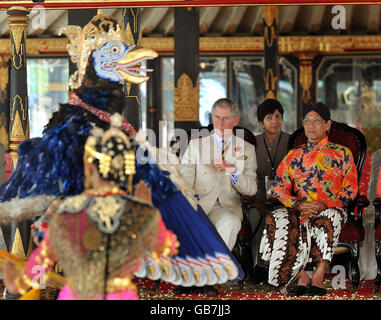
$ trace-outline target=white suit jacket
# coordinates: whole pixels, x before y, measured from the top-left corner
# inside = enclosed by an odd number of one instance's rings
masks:
[[[246,142],[241,137],[233,136],[228,148],[225,152],[225,160],[236,165],[240,172],[237,182],[234,184],[229,173],[225,172],[218,173],[212,166],[214,160],[221,159],[220,150],[217,145],[216,138],[212,134],[205,137],[192,139],[181,160],[182,165],[181,172],[185,180],[193,189],[200,199],[199,204],[208,215],[217,199],[222,207],[234,209],[242,221],[242,211],[241,207],[242,203],[240,195],[255,195],[257,190],[256,175],[257,164],[256,159],[256,155],[254,146]]]

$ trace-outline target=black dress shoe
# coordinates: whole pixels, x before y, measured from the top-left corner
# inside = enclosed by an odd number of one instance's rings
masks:
[[[294,287],[288,292],[288,295],[295,297],[296,296],[301,296],[305,295],[306,291],[307,291],[307,287],[305,286],[298,285]]]
[[[173,290],[173,294],[177,295],[181,294],[185,294],[196,293],[198,290],[198,288],[194,286],[189,287],[179,286]]]
[[[326,290],[324,288],[316,287],[318,286],[314,286],[310,285],[312,286],[308,287],[305,293],[306,296],[322,296],[326,294]]]
[[[266,284],[268,281],[268,267],[266,267],[257,265],[254,267],[254,271],[252,281],[255,284]]]
[[[218,292],[216,288],[212,286],[203,286],[205,287],[200,287],[199,289],[199,293],[200,293],[207,296],[211,296],[215,297],[218,296]]]

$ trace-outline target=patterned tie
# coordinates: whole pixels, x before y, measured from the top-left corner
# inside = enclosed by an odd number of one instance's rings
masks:
[[[222,140],[222,146],[221,153],[221,157],[224,161],[225,155],[226,143]]]

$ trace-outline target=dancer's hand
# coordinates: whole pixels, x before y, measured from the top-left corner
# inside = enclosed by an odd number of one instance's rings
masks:
[[[136,185],[134,193],[134,197],[143,202],[145,202],[151,204],[152,204],[152,192],[147,183],[142,180],[141,179],[137,185]]]
[[[4,283],[8,291],[12,294],[18,294],[18,292],[14,282],[15,282],[16,277],[20,274],[20,271],[18,271],[15,265],[11,260],[7,259],[4,264],[3,270],[4,272]]]

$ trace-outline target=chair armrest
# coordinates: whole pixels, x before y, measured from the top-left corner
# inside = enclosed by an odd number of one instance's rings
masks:
[[[381,205],[381,198],[378,197],[374,199],[373,204],[375,208],[375,228],[377,228],[380,223]]]
[[[355,219],[357,225],[359,229],[362,229],[363,227],[363,216],[364,208],[368,207],[370,203],[370,202],[367,197],[362,195],[358,195],[354,201],[353,204],[353,208],[356,208],[357,206],[357,215]]]
[[[241,196],[242,202],[242,209],[245,214],[246,211],[247,213],[250,208],[255,207],[255,196]]]
[[[273,211],[275,207],[282,207],[283,205],[277,200],[273,198],[268,199],[265,201],[259,200],[254,196],[243,196],[242,199],[242,209],[244,213],[248,212],[250,208],[256,208],[261,210],[259,211]]]
[[[361,195],[360,194],[356,200],[357,203],[356,203],[358,207],[363,208],[361,209],[368,207],[370,203],[370,202],[366,196]]]

